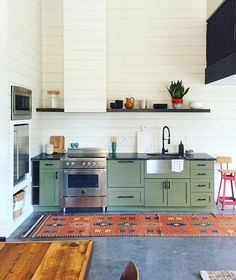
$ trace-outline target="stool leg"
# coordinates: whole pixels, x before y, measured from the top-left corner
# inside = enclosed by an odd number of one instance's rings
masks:
[[[225,198],[226,182],[226,179],[224,178],[223,192],[222,201],[222,210],[224,210]]]
[[[222,180],[223,180],[221,175],[221,178],[219,188],[217,197],[216,204],[218,204],[218,202],[220,194],[222,184]]]
[[[231,182],[231,186],[232,198],[234,202],[235,200],[233,187],[233,180],[229,181]]]

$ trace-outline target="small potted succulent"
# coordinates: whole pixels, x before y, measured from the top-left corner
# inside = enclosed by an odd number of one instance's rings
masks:
[[[172,81],[169,88],[167,86],[167,89],[169,92],[172,98],[172,100],[173,108],[178,109],[180,109],[182,106],[183,100],[183,96],[187,94],[190,88],[189,87],[185,90],[183,85],[182,84],[182,79],[181,81],[177,80],[179,81],[175,82]]]

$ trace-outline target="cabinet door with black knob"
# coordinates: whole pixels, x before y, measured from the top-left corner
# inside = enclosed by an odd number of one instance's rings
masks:
[[[55,160],[51,161],[40,161],[40,175],[39,182],[40,186],[39,191],[39,205],[42,206],[59,206],[60,188],[60,178],[59,174],[60,168],[60,161]]]

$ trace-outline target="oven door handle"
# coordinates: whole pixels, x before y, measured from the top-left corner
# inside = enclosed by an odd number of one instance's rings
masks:
[[[67,175],[71,175],[86,174],[99,174],[104,173],[107,171],[104,169],[64,169],[62,170],[63,174]]]

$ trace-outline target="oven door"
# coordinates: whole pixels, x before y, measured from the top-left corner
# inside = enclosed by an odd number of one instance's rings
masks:
[[[107,196],[106,175],[106,170],[104,169],[99,169],[83,170],[85,169],[78,170],[80,169],[74,170],[67,169],[62,171],[62,196],[79,196],[83,197],[90,196]]]

